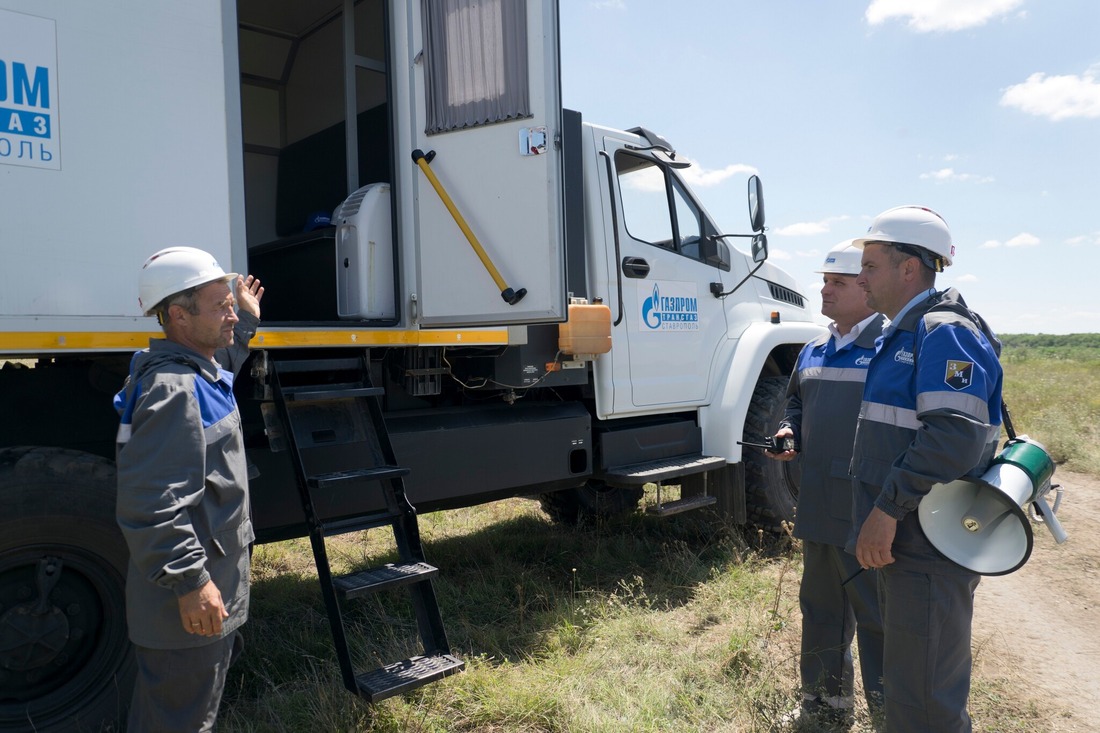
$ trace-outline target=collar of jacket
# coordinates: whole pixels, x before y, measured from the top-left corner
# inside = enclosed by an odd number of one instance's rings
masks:
[[[943,291],[932,291],[927,298],[914,306],[905,314],[901,320],[894,325],[894,330],[901,330],[915,332],[919,322],[928,311],[935,307],[946,304],[953,310],[955,305],[960,303],[965,310],[965,304],[960,293],[954,288],[949,288]]]
[[[868,349],[874,349],[876,341],[881,334],[885,318],[880,312],[859,334],[853,343],[855,346]]]
[[[220,378],[219,366],[212,360],[188,347],[168,339],[155,338],[150,340],[149,351],[153,354],[170,358],[175,361],[193,366],[208,382],[217,382]]]

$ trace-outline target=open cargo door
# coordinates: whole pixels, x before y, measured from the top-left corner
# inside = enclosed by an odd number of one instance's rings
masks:
[[[409,3],[394,13],[396,62],[393,96],[398,99],[396,180],[401,201],[399,229],[408,256],[410,240],[415,242],[415,261],[404,264],[413,268],[409,312],[424,326],[500,325],[564,320],[566,306],[562,173],[560,84],[557,3],[508,0],[444,0]]]

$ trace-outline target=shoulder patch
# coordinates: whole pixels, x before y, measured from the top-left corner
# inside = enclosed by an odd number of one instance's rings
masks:
[[[974,366],[973,362],[957,360],[947,360],[946,364],[945,379],[946,384],[956,390],[964,390],[972,384]]]

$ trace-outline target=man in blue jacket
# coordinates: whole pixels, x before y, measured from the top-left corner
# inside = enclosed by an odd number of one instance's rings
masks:
[[[117,441],[117,519],[131,553],[125,592],[127,619],[137,663],[137,677],[128,722],[128,731],[208,731],[214,728],[227,671],[241,645],[238,630],[247,619],[249,595],[249,546],[254,538],[249,502],[247,469],[239,414],[232,389],[234,377],[248,356],[248,343],[257,328],[263,289],[257,279],[224,272],[211,255],[195,248],[177,247],[159,251],[146,261],[139,279],[139,301],[146,315],[157,315],[166,336],[132,357],[130,377],[114,401],[121,418]]]
[[[949,561],[928,542],[919,524],[917,507],[933,485],[967,476],[980,476],[993,458],[1000,432],[1002,372],[998,359],[999,344],[982,319],[968,308],[957,290],[935,291],[935,274],[951,264],[956,251],[946,222],[935,212],[920,206],[901,206],[881,213],[855,245],[863,249],[862,270],[856,282],[866,291],[867,305],[889,318],[868,370],[851,463],[854,480],[853,533],[848,544],[862,568],[878,568],[885,637],[884,678],[886,728],[890,733],[969,732],[972,726],[967,710],[971,670],[971,629],[974,593],[980,576]]]
[[[884,318],[867,306],[863,290],[856,285],[863,253],[848,240],[831,249],[819,271],[822,275],[822,314],[832,319],[828,333],[809,343],[802,350],[788,387],[788,406],[775,438],[793,437],[800,447],[802,476],[793,535],[802,540],[803,570],[799,596],[802,619],[800,673],[803,698],[799,712],[811,717],[822,718],[847,726],[853,721],[854,695],[854,668],[851,643],[857,637],[864,693],[873,716],[882,708],[883,636],[875,573],[862,573],[854,556],[844,550],[852,525],[852,485],[849,473],[854,435],[867,371]],[[793,460],[797,452],[790,450],[765,455],[776,460]]]

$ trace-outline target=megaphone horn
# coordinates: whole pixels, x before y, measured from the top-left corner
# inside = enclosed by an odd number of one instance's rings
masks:
[[[970,571],[985,575],[1001,575],[1015,571],[1029,559],[1033,544],[1033,534],[1025,508],[1034,504],[1059,543],[1065,540],[1065,534],[1045,499],[1054,470],[1053,461],[1040,444],[1025,437],[1011,439],[980,479],[965,478],[935,485],[919,504],[918,517],[923,531],[933,546],[950,561]]]

